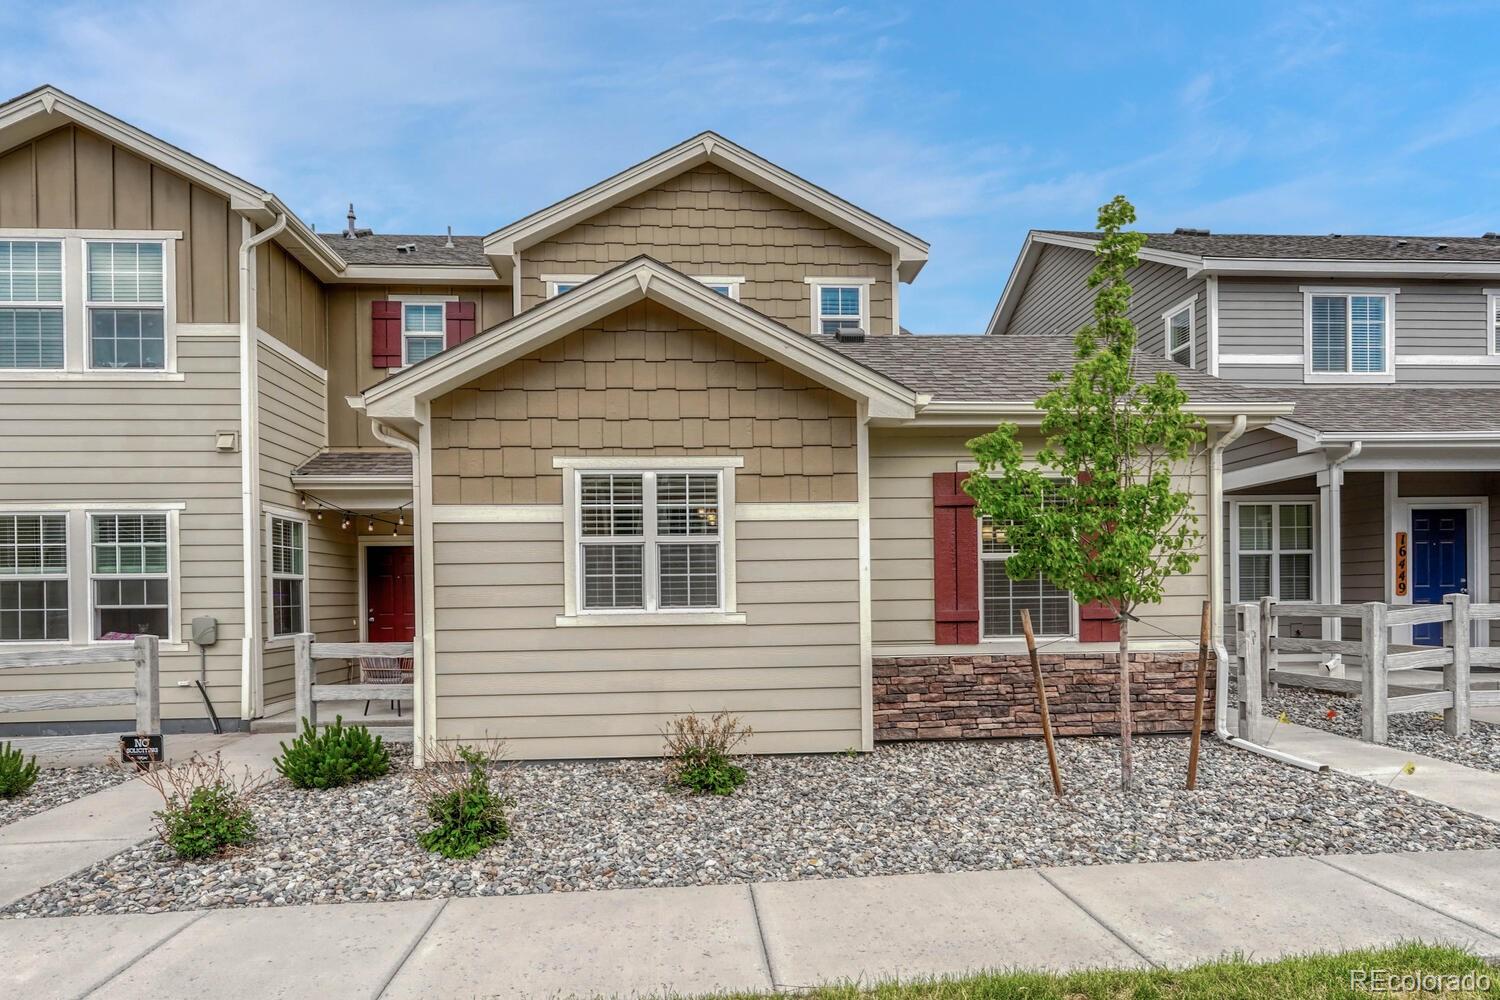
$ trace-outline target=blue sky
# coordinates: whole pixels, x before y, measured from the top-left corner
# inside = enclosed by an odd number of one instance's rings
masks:
[[[1095,207],[1119,191],[1138,204],[1142,227],[1207,226],[1217,231],[1469,234],[1500,228],[1500,3],[1459,0],[1428,3],[886,4],[882,3],[546,4],[258,2],[237,15],[213,3],[35,4],[0,0],[0,91],[13,95],[47,81],[276,192],[320,230],[341,226],[347,201],[378,231],[485,233],[708,127],[930,240],[931,263],[903,296],[903,323],[921,333],[982,330],[1028,227],[1091,227]]]

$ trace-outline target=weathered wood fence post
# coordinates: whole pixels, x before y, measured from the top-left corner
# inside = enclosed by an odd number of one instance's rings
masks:
[[[1362,701],[1361,736],[1367,742],[1386,744],[1388,736],[1388,708],[1387,657],[1389,641],[1388,608],[1384,603],[1371,602],[1361,605],[1361,635]]]
[[[1274,613],[1275,598],[1267,596],[1260,599],[1261,629],[1261,640],[1260,644],[1262,692],[1268,693],[1273,690],[1272,672],[1278,667],[1275,645],[1275,640],[1279,632],[1277,617]]]
[[[1262,697],[1262,675],[1260,666],[1262,625],[1262,608],[1259,604],[1247,603],[1239,605],[1241,620],[1236,652],[1240,667],[1238,674],[1238,707],[1237,722],[1238,734],[1241,738],[1252,742],[1256,741],[1255,727],[1260,718]]]
[[[294,637],[295,661],[295,709],[297,717],[295,725],[300,728],[301,720],[305,720],[316,730],[317,725],[316,705],[312,697],[312,688],[315,677],[315,666],[312,655],[312,645],[315,636],[311,633],[299,633]]]
[[[136,730],[139,735],[154,734],[161,732],[159,658],[159,641],[157,637],[148,635],[137,635],[134,640],[133,656],[135,671]]]
[[[1452,695],[1452,706],[1444,710],[1444,730],[1449,736],[1468,735],[1470,728],[1470,674],[1472,637],[1469,595],[1464,593],[1446,594],[1443,602],[1451,606],[1451,619],[1443,623],[1443,641],[1452,651],[1451,662],[1444,666],[1444,686]]]

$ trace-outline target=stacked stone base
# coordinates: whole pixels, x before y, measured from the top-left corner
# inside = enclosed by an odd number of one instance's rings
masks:
[[[1042,736],[1041,719],[1029,657],[1021,655],[940,655],[874,658],[874,738],[887,741],[904,740]],[[1066,736],[1118,735],[1120,729],[1117,653],[1044,654],[1040,657],[1055,734]],[[1132,732],[1140,734],[1184,733],[1191,731],[1197,670],[1196,652],[1132,654]],[[1213,726],[1214,664],[1210,659],[1204,714],[1206,728]]]

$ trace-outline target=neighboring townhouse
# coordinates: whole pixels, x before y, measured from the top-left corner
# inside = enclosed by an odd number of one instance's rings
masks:
[[[1235,383],[1264,388],[1296,404],[1292,414],[1246,434],[1225,452],[1226,549],[1224,586],[1229,603],[1269,597],[1288,601],[1430,603],[1459,590],[1487,602],[1500,549],[1497,496],[1500,475],[1500,237],[1214,235],[1201,229],[1149,234],[1134,280],[1137,292],[1132,310],[1144,351]],[[1087,233],[1032,231],[988,327],[991,334],[1068,333],[1086,320],[1091,297],[1070,278],[1092,266],[1093,238]],[[1336,637],[1341,625],[1332,620],[1295,624],[1302,635]],[[1416,626],[1410,639],[1419,644],[1440,642],[1437,626]]]
[[[1003,527],[976,522],[960,484],[973,466],[963,442],[1007,419],[1035,426],[1034,401],[1071,353],[1058,338],[919,337],[901,334],[900,286],[918,278],[929,249],[922,240],[713,133],[704,133],[485,237],[374,234],[351,219],[344,233],[316,234],[274,196],[48,87],[0,107],[0,242],[10,291],[0,298],[0,449],[8,459],[0,512],[0,637],[5,649],[124,641],[140,631],[163,634],[165,714],[177,728],[203,725],[191,619],[215,616],[220,637],[201,660],[210,698],[234,725],[288,709],[292,691],[291,636],[309,630],[321,640],[415,641],[416,738],[503,737],[521,758],[653,754],[671,716],[729,709],[754,728],[757,751],[868,750],[876,739],[1035,733],[1018,612],[1029,608],[1052,654],[1066,659],[1058,712],[1065,733],[1109,731],[1111,621],[1042,582],[1008,579]],[[1148,639],[1137,708],[1143,730],[1182,728],[1199,605],[1210,593],[1220,550],[1215,462],[1207,456],[1186,470],[1209,532],[1205,561],[1142,614]],[[1292,412],[1284,396],[1192,373],[1184,382],[1217,447]],[[89,672],[4,671],[6,692],[99,683]],[[11,732],[109,727],[76,711],[5,718]]]

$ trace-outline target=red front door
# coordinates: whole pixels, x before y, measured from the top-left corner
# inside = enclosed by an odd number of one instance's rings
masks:
[[[414,640],[414,549],[410,546],[371,546],[366,549],[367,581],[367,642],[408,642]]]

